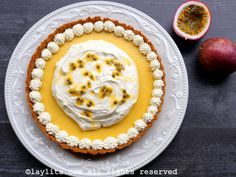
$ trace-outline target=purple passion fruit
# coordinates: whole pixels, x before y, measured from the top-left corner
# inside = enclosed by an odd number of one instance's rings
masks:
[[[203,42],[201,46],[200,45],[199,56],[200,62],[205,69],[211,72],[219,75],[232,73],[232,72],[236,71],[236,44],[231,41],[231,40],[224,38],[210,38]]]
[[[207,6],[203,3],[199,1],[187,1],[180,5],[175,15],[173,24],[173,28],[176,34],[183,38],[187,40],[197,40],[203,37],[207,32],[209,28],[211,21],[211,15],[209,10]]]

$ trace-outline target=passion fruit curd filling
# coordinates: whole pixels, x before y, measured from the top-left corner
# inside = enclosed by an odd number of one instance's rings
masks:
[[[137,99],[139,86],[138,83],[138,76],[136,67],[131,58],[122,50],[118,48],[113,44],[100,40],[92,40],[81,43],[72,45],[68,52],[57,62],[52,85],[52,92],[55,99],[59,105],[68,116],[76,121],[83,130],[90,130],[97,129],[101,127],[107,127],[115,124],[122,120],[127,115]]]
[[[208,21],[209,15],[204,7],[196,5],[190,5],[186,7],[179,13],[179,14],[177,22],[177,25],[180,30],[190,35],[197,35],[202,32],[207,25]]]

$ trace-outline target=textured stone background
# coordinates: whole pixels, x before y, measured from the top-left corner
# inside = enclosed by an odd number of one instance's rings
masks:
[[[173,33],[171,25],[176,8],[184,1],[182,0],[122,0],[117,2],[124,3],[140,10],[152,17],[166,29],[174,39],[183,55],[188,72],[190,89],[188,107],[184,121],[176,137],[166,150],[157,158],[142,169],[178,169],[178,176],[193,177],[231,177],[236,176],[236,77],[236,73],[224,78],[219,78],[210,76],[199,66],[197,53],[201,40],[196,43],[189,43],[179,38]],[[0,91],[0,173],[0,177],[27,176],[24,172],[26,168],[42,169],[47,168],[34,158],[23,146],[17,138],[12,129],[5,109],[4,98],[4,81],[6,68],[11,55],[15,47],[20,39],[31,26],[40,19],[52,11],[64,6],[79,1],[75,0],[66,1],[64,0],[39,0],[35,1],[25,0],[1,0],[0,5]],[[230,38],[236,42],[236,0],[209,0],[205,1],[211,10],[213,17],[211,28],[207,35],[203,40],[209,37],[222,36]],[[138,176],[139,171],[135,172]]]

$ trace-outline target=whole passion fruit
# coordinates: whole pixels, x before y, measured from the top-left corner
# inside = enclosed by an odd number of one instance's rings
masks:
[[[173,24],[173,28],[176,34],[183,38],[187,40],[197,40],[203,37],[207,32],[210,26],[211,20],[211,15],[207,5],[199,1],[198,1],[190,0],[192,1],[187,1],[180,5],[175,15]]]
[[[232,73],[232,72],[236,71],[236,44],[231,41],[231,40],[224,38],[209,38],[201,44],[199,52],[200,62],[205,69],[215,74],[219,74],[219,75]]]

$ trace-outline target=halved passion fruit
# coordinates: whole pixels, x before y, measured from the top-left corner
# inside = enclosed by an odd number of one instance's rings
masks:
[[[207,32],[209,28],[211,20],[211,15],[207,5],[199,1],[192,1],[194,0],[185,2],[179,6],[175,15],[173,24],[173,28],[177,35],[186,39],[187,40],[197,40],[204,36]]]

